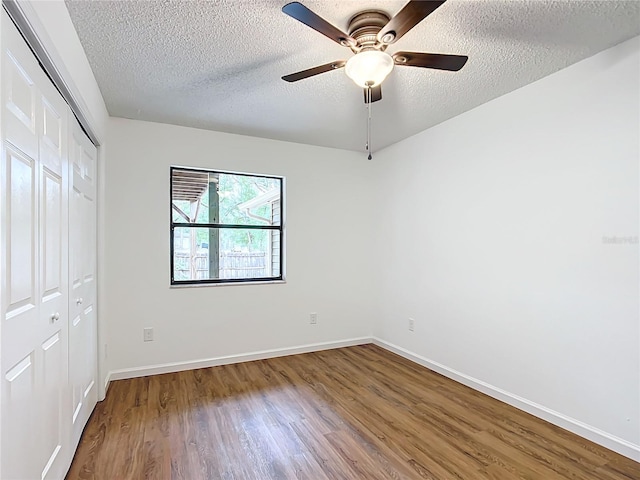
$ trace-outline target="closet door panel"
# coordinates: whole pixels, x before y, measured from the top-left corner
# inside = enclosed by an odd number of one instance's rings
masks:
[[[3,202],[5,206],[5,227],[3,257],[5,264],[3,270],[5,288],[2,317],[2,364],[6,381],[20,386],[3,390],[3,407],[18,406],[22,401],[22,396],[15,398],[11,396],[12,392],[19,391],[21,396],[27,391],[26,384],[31,385],[31,380],[27,381],[22,379],[32,376],[36,354],[38,319],[37,265],[38,261],[37,222],[37,172],[35,160],[29,158],[7,146],[5,150],[3,169],[5,173],[6,196]],[[25,425],[29,425],[32,421],[25,419]],[[4,441],[6,432],[3,427],[2,432]]]
[[[78,442],[84,426],[97,401],[97,321],[95,305],[96,289],[96,225],[95,182],[94,175],[97,155],[96,149],[81,130],[75,119],[71,119],[69,150],[71,167],[70,220],[70,286],[71,290],[69,306],[71,322],[69,336],[69,369],[73,400],[72,437],[74,445]]]
[[[6,171],[7,213],[6,222],[8,234],[6,249],[7,268],[5,272],[7,276],[7,307],[6,314],[9,319],[29,312],[35,308],[36,300],[36,283],[35,279],[37,260],[37,205],[36,198],[37,190],[36,179],[37,173],[35,160],[15,151],[10,147],[6,147]]]
[[[44,462],[40,476],[42,480],[62,478],[66,472],[67,458],[71,454],[69,442],[70,430],[68,426],[72,414],[69,399],[70,395],[68,369],[68,207],[67,108],[66,104],[54,87],[46,79],[39,78],[38,84],[41,94],[37,112],[39,148],[39,159],[41,168],[39,240],[40,250],[40,313],[41,383],[43,403],[41,407],[43,439],[42,444]]]
[[[63,153],[63,139],[65,127],[63,116],[66,116],[66,104],[57,102],[52,103],[44,95],[42,98],[42,129],[40,135],[40,160],[45,167],[63,177]],[[55,92],[48,92],[50,97]]]
[[[3,43],[6,47],[3,57],[2,82],[2,95],[5,108],[3,114],[3,128],[6,133],[5,137],[10,139],[13,144],[31,158],[38,158],[38,147],[36,131],[37,125],[36,117],[38,92],[34,81],[37,71],[29,62],[22,62],[18,60],[24,53],[22,46],[14,43],[10,45]]]
[[[64,293],[62,260],[64,256],[62,250],[67,247],[63,242],[63,233],[62,229],[63,217],[62,207],[63,208],[62,196],[63,189],[62,178],[45,169],[43,173],[43,214],[44,218],[43,225],[43,263],[42,267],[43,295],[43,302],[54,296],[58,296]]]
[[[37,108],[39,93],[35,83],[36,70],[25,55],[30,55],[29,49],[10,34],[12,26],[2,14],[2,174],[2,199],[0,203],[3,207],[2,260],[3,283],[1,320],[2,336],[1,360],[2,420],[2,453],[0,478],[39,478],[44,464],[42,444],[39,432],[42,417],[40,409],[41,380],[40,317],[39,250],[39,211],[40,171],[37,130]]]
[[[39,450],[38,445],[38,423],[34,413],[37,409],[37,382],[35,368],[35,357],[36,353],[34,350],[5,371],[2,379],[3,383],[2,448],[2,471],[0,478],[15,479],[26,478],[24,479],[39,478],[40,474],[37,462],[27,460]]]
[[[66,354],[63,333],[58,331],[44,341],[41,345],[42,366],[41,393],[40,401],[44,402],[40,430],[42,441],[42,447],[45,461],[39,476],[42,479],[61,479],[66,472],[65,460],[63,457],[65,448],[69,448],[64,429],[64,418],[63,391],[66,384],[64,372],[66,365]]]
[[[71,416],[68,370],[68,212],[69,168],[67,151],[68,133],[68,107],[42,70],[4,11],[2,17],[2,182],[1,215],[3,219],[1,236],[3,281],[0,297],[2,329],[1,377],[2,403],[2,442],[0,478],[33,479],[59,479],[64,477],[71,458],[69,421]]]

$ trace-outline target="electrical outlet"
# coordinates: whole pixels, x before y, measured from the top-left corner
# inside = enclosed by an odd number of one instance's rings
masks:
[[[143,329],[143,338],[144,342],[150,342],[154,340],[154,332],[152,327],[147,327]]]
[[[415,327],[415,321],[413,318],[409,318],[408,321],[408,327],[409,331],[414,331]]]
[[[318,318],[318,314],[314,312],[315,313],[310,313],[309,320],[310,318],[310,324],[314,325],[317,324]]]

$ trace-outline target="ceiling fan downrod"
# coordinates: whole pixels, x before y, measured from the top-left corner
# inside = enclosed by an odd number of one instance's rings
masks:
[[[372,160],[371,145],[371,133],[372,111],[372,100],[371,102],[372,96],[371,88],[372,86],[370,82],[367,85],[367,102],[366,102],[368,110],[367,129],[367,139],[366,148],[368,155],[368,160]]]

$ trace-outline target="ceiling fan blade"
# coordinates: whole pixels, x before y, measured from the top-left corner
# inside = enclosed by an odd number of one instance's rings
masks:
[[[468,59],[467,56],[440,54],[436,54],[417,52],[397,52],[393,57],[395,65],[402,66],[408,66],[428,68],[451,71],[458,71],[464,66]]]
[[[382,99],[381,86],[382,85],[377,85],[379,86],[373,87],[371,89],[371,103],[373,103],[378,101]],[[368,93],[367,89],[363,89],[364,93],[364,100],[365,104],[369,104],[368,97]]]
[[[285,5],[281,10],[288,15],[338,43],[344,46],[348,47],[357,43],[354,39],[331,24],[316,14],[305,6],[298,2],[293,2]]]
[[[378,32],[377,37],[378,41],[384,44],[391,44],[397,41],[405,34],[444,3],[447,0],[411,0]]]
[[[344,67],[347,61],[341,60],[340,61],[336,61],[323,65],[315,67],[288,75],[282,77],[282,79],[288,82],[294,82],[314,76],[319,74],[328,72],[337,69]]]

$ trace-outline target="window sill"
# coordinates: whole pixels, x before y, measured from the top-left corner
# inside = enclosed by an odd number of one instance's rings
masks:
[[[287,284],[286,280],[281,280],[259,281],[261,280],[242,282],[230,282],[208,283],[182,284],[175,284],[169,285],[171,289],[195,288],[210,287],[224,287],[235,286],[258,285],[264,285],[283,284]]]

